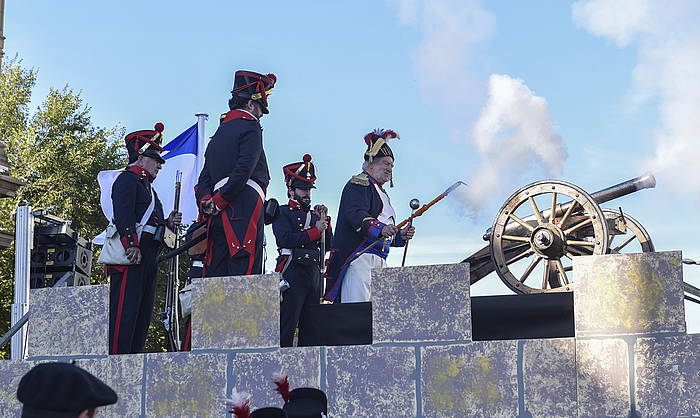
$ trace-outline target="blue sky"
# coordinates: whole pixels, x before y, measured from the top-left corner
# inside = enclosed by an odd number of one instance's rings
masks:
[[[279,81],[270,101],[270,114],[263,119],[265,145],[272,176],[270,195],[284,198],[281,167],[312,153],[320,177],[312,199],[336,211],[342,185],[361,168],[364,133],[379,127],[395,129],[402,137],[392,146],[397,157],[392,201],[400,217],[409,215],[408,201],[415,197],[426,203],[456,180],[465,180],[476,195],[448,198],[415,222],[418,233],[409,250],[408,264],[449,263],[461,260],[484,245],[481,237],[508,196],[520,186],[545,178],[564,179],[592,192],[654,169],[659,186],[612,202],[642,222],[651,233],[657,250],[683,250],[685,257],[700,258],[700,246],[696,239],[700,164],[692,164],[699,155],[692,136],[697,126],[700,94],[684,74],[700,71],[699,12],[693,2],[680,0],[672,5],[650,0],[619,2],[612,0],[506,2],[466,0],[412,0],[332,2],[137,1],[103,2],[88,1],[8,0],[5,13],[6,57],[17,56],[39,72],[34,107],[52,87],[81,89],[97,126],[145,129],[160,121],[166,125],[166,137],[173,138],[194,123],[197,111],[211,114],[206,133],[214,133],[219,113],[225,111],[236,68],[275,73]],[[473,287],[473,294],[509,293],[494,274]],[[686,303],[689,330],[700,332],[700,308]],[[700,266],[684,267],[685,280],[700,287]],[[390,265],[400,265],[400,251],[390,257]],[[520,100],[508,102],[508,91]]]

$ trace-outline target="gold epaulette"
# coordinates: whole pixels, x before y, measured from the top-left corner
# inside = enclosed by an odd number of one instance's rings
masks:
[[[363,173],[364,174],[360,174],[352,176],[350,180],[350,183],[356,184],[364,186],[368,186],[371,184],[367,175]]]

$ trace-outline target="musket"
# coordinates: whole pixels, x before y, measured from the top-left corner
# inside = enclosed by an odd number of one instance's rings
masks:
[[[169,340],[171,351],[174,352],[179,351],[180,346],[178,302],[177,298],[179,290],[179,276],[178,272],[179,258],[176,254],[174,257],[170,258],[166,290],[165,313],[163,323]],[[175,189],[174,208],[174,212],[179,212],[179,206],[181,187],[182,172],[177,170],[176,175]],[[176,235],[176,242],[175,247],[178,247],[179,235],[176,227],[175,233]]]
[[[424,205],[414,212],[407,218],[395,226],[399,230],[401,229],[414,219],[422,215],[435,204],[444,198],[458,187],[461,185],[467,186],[463,181],[457,181],[443,192],[431,201]],[[357,253],[342,266],[348,265],[372,248],[379,242],[384,240],[385,238],[380,237],[367,247],[361,251]]]

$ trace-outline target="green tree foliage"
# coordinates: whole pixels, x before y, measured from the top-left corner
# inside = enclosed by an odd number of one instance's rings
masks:
[[[113,128],[107,129],[94,126],[90,118],[90,110],[79,93],[67,87],[60,90],[52,89],[35,112],[30,112],[31,93],[37,78],[35,70],[22,68],[18,60],[5,60],[0,71],[0,139],[6,143],[10,170],[9,175],[27,182],[18,191],[16,198],[0,199],[0,230],[14,231],[13,216],[17,206],[24,205],[45,209],[51,213],[71,221],[71,228],[87,239],[91,239],[106,227],[107,222],[100,209],[100,193],[96,178],[99,171],[124,167],[127,162],[126,152],[122,145],[123,129]],[[10,311],[14,293],[14,247],[0,251],[0,335],[10,328]],[[150,326],[146,350],[151,352],[166,351],[167,340],[161,321],[164,302],[167,263],[163,263],[157,288],[156,307]],[[96,250],[93,260],[92,283],[107,283],[102,276],[102,266],[93,264],[99,254]],[[186,277],[187,260],[184,256],[179,263],[180,277]],[[9,344],[0,349],[0,358],[9,358]],[[58,321],[70,322],[69,318],[57,318]]]
[[[0,139],[6,143],[10,170],[9,175],[25,181],[26,185],[19,188],[16,198],[0,199],[0,228],[7,231],[14,231],[13,216],[17,206],[22,205],[48,209],[51,213],[72,221],[71,227],[88,239],[96,235],[107,223],[99,208],[99,188],[95,180],[98,171],[123,167],[127,161],[118,141],[122,133],[116,128],[106,129],[94,126],[89,115],[90,109],[84,102],[80,94],[67,87],[60,90],[52,89],[35,112],[30,112],[31,93],[36,81],[36,71],[22,68],[17,60],[5,60],[0,73]],[[9,329],[10,308],[13,300],[14,288],[14,247],[0,252],[0,334]],[[99,280],[99,269],[94,269],[93,283]],[[9,347],[5,346],[0,356],[7,358]]]

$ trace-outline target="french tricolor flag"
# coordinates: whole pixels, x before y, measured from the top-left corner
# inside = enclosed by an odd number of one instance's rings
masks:
[[[153,185],[163,206],[163,210],[166,217],[174,209],[176,175],[178,171],[182,173],[181,184],[180,204],[179,209],[183,216],[183,224],[190,224],[197,220],[198,210],[194,193],[194,188],[198,181],[200,166],[197,158],[203,158],[204,150],[198,150],[198,124],[195,123],[163,147],[162,157],[165,161]]]

